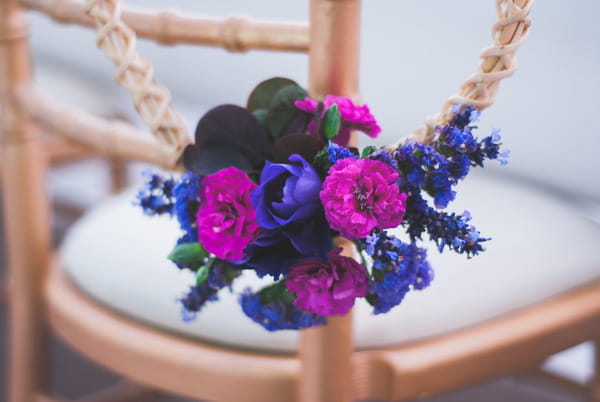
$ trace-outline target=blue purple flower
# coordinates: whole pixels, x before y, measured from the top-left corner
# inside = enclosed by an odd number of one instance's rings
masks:
[[[369,292],[366,297],[368,302],[374,307],[374,314],[386,313],[392,308],[400,303],[411,289],[421,290],[428,286],[433,278],[433,271],[428,263],[426,250],[416,246],[414,242],[410,244],[404,243],[397,238],[382,231],[376,231],[360,244],[373,260],[373,267],[372,274],[369,284]]]
[[[326,318],[316,314],[301,310],[293,306],[290,300],[285,300],[285,298],[267,300],[261,292],[254,293],[249,289],[247,289],[240,297],[240,302],[243,312],[254,321],[262,326],[269,331],[289,329],[294,330],[324,325],[326,322]]]

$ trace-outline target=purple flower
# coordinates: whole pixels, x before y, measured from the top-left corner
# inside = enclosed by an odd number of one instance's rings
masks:
[[[347,145],[352,130],[358,130],[368,135],[373,138],[377,137],[381,130],[374,117],[371,113],[367,105],[355,105],[349,97],[339,97],[331,95],[326,95],[324,102],[324,106],[323,116],[333,104],[337,105],[342,119],[341,128],[334,141],[336,143],[343,146]],[[318,102],[308,97],[301,101],[299,100],[294,103],[296,107],[307,112],[313,113],[317,110]]]
[[[295,264],[291,267],[289,275],[285,283],[288,290],[296,294],[296,298],[293,304],[297,308],[317,314],[326,316],[337,315],[344,315],[352,308],[357,297],[364,297],[368,291],[368,275],[366,269],[352,258],[341,256],[341,247],[330,251],[327,255],[327,262],[317,259],[304,260]]]
[[[200,197],[201,201],[197,216],[198,233],[200,241],[206,250],[220,258],[226,260],[235,261],[244,257],[243,249],[258,236],[260,229],[256,222],[256,214],[250,203],[250,194],[256,187],[244,172],[234,167],[230,167],[203,178]]]
[[[399,176],[397,172],[385,163],[376,160],[347,158],[339,160],[329,170],[328,175],[324,182],[320,197],[325,210],[325,215],[332,229],[339,231],[341,236],[353,239],[366,237],[374,228],[384,229],[396,227],[402,222],[406,206],[406,193],[401,193],[397,182]]]
[[[268,230],[281,229],[283,234],[301,254],[310,256],[323,255],[331,248],[327,225],[322,216],[322,210],[319,195],[321,181],[316,170],[299,155],[293,154],[289,159],[292,164],[280,163],[276,164],[267,162],[261,174],[260,185],[251,195],[251,202],[256,211],[256,218],[259,225]]]

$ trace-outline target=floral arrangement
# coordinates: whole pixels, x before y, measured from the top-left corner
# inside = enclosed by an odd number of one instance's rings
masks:
[[[348,98],[329,95],[321,102],[313,99],[293,81],[274,77],[258,85],[250,95],[246,108],[226,104],[212,109],[201,118],[195,131],[195,143],[185,149],[182,159],[186,172],[176,180],[148,172],[148,182],[138,195],[138,203],[148,215],[169,214],[177,217],[183,233],[169,257],[179,268],[195,271],[196,281],[181,299],[185,320],[193,319],[206,303],[217,300],[219,292],[230,287],[243,270],[251,270],[260,277],[272,277],[273,283],[258,290],[246,289],[239,298],[244,313],[268,330],[297,329],[325,324],[327,316],[347,314],[358,298],[365,298],[376,314],[385,313],[400,303],[409,290],[427,288],[434,276],[425,251],[417,245],[426,237],[437,244],[440,252],[448,249],[470,258],[482,251],[485,239],[472,224],[469,213],[457,214],[443,211],[455,197],[454,187],[476,166],[483,166],[486,159],[496,159],[506,164],[507,152],[500,152],[500,137],[496,129],[489,137],[478,139],[471,134],[480,113],[469,106],[455,106],[450,123],[436,128],[433,142],[422,144],[409,140],[394,149],[370,146],[361,151],[348,145],[351,131],[360,131],[374,138],[382,131],[367,106],[357,105]],[[335,239],[340,237],[351,240],[356,246],[361,262],[342,255]],[[401,226],[407,235],[401,239],[385,231]]]

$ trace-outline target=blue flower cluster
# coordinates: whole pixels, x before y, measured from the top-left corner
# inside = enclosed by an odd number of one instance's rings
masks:
[[[145,214],[150,216],[159,215],[167,213],[172,215],[175,203],[174,188],[176,184],[173,178],[166,179],[157,174],[153,173],[149,170],[145,170],[142,174],[146,179],[145,186],[137,193],[137,203],[142,209]]]
[[[443,211],[455,199],[454,187],[467,176],[472,167],[483,167],[486,160],[497,160],[504,165],[509,151],[501,151],[501,137],[495,128],[488,137],[479,140],[472,133],[480,113],[470,106],[457,106],[452,110],[455,114],[447,124],[436,128],[432,143],[422,144],[411,140],[392,150],[370,146],[359,152],[324,139],[305,155],[293,154],[287,156],[289,163],[264,161],[263,144],[257,147],[258,161],[250,178],[260,171],[260,181],[245,203],[251,205],[260,231],[244,243],[244,257],[223,261],[215,248],[211,249],[209,242],[199,243],[197,216],[200,207],[211,205],[209,193],[220,194],[211,190],[207,179],[201,196],[202,175],[207,175],[203,158],[191,159],[197,172],[188,171],[179,179],[165,178],[146,171],[147,183],[137,196],[137,202],[147,215],[169,214],[176,217],[183,232],[177,244],[186,243],[170,256],[180,268],[187,268],[197,273],[196,283],[180,300],[184,321],[193,320],[206,303],[218,300],[218,291],[230,286],[243,269],[250,269],[260,277],[271,275],[276,282],[257,291],[245,290],[238,298],[246,315],[269,331],[307,328],[326,324],[326,317],[294,307],[300,296],[287,289],[286,279],[302,260],[324,260],[333,246],[331,217],[325,213],[322,195],[333,164],[344,158],[361,158],[357,162],[381,161],[397,172],[390,176],[387,185],[397,183],[403,204],[393,224],[370,227],[358,236],[341,234],[353,239],[363,256],[368,255],[374,263],[363,271],[361,298],[365,295],[375,314],[385,313],[402,302],[408,291],[425,289],[433,281],[434,273],[427,259],[427,250],[416,246],[426,233],[436,244],[440,252],[449,249],[470,258],[484,250],[483,243],[487,241],[470,222],[472,217],[466,210],[462,215]],[[400,224],[405,228],[408,237],[403,241],[382,230]],[[347,198],[352,202],[362,202],[360,198]],[[355,184],[354,191],[362,194],[362,190]],[[302,290],[307,284],[303,280],[298,289]],[[228,109],[227,125],[233,109]],[[368,274],[368,291],[364,288]],[[364,175],[361,167],[356,176]],[[238,155],[244,164],[245,155]],[[214,230],[212,222],[207,229]],[[334,169],[345,164],[340,162]]]
[[[366,299],[374,308],[374,314],[386,313],[401,302],[406,294],[412,289],[425,289],[433,279],[433,271],[427,260],[426,250],[418,247],[414,243],[406,244],[394,236],[382,231],[375,231],[364,240],[360,245],[373,260],[373,268],[369,282],[369,292]]]
[[[348,149],[337,144],[333,142],[329,141],[329,144],[327,149],[328,153],[328,161],[335,164],[339,159],[352,158],[357,158],[357,156]]]
[[[461,113],[460,108],[455,108],[456,113],[448,124],[436,128],[437,138],[432,144],[421,144],[409,140],[392,154],[397,163],[402,177],[399,184],[408,190],[409,195],[418,194],[421,188],[433,198],[435,207],[439,209],[446,208],[449,203],[454,200],[455,192],[452,188],[461,180],[465,178],[472,166],[483,166],[485,159],[497,159],[504,165],[509,151],[500,152],[501,138],[498,130],[494,129],[491,135],[479,141],[473,136],[472,131],[477,126],[471,125],[479,119],[479,112],[467,105]]]
[[[298,309],[289,302],[279,299],[266,301],[261,293],[254,293],[249,289],[247,289],[240,297],[240,302],[243,312],[254,321],[270,331],[289,329],[295,330],[323,325],[327,322],[325,317]]]
[[[447,125],[436,128],[437,137],[436,146],[441,153],[448,158],[451,164],[451,172],[455,182],[463,179],[468,173],[471,166],[478,166],[483,167],[485,159],[499,160],[502,165],[506,164],[509,151],[500,152],[501,138],[499,129],[493,129],[491,135],[484,138],[479,141],[473,136],[472,129],[478,128],[472,124],[479,120],[480,112],[467,105],[461,113],[459,105],[452,110],[456,113]]]
[[[230,287],[234,279],[241,274],[239,270],[232,268],[225,261],[215,260],[210,269],[207,279],[201,283],[191,287],[187,295],[186,295],[179,300],[183,306],[182,311],[183,320],[187,322],[194,320],[197,312],[199,312],[206,303],[218,300],[218,292],[225,287]]]
[[[450,163],[445,156],[438,152],[434,145],[417,143],[413,141],[409,141],[394,152],[394,157],[398,163],[400,174],[401,172],[400,187],[408,190],[408,194],[414,194],[419,192],[421,188],[434,198],[434,203],[437,208],[444,208],[455,198],[455,192],[451,189],[455,182],[450,171]]]
[[[375,151],[369,155],[369,158],[373,160],[377,160],[386,164],[395,170],[398,170],[399,168],[398,162],[394,159],[390,152],[384,149],[380,149]]]
[[[146,182],[143,188],[137,193],[137,203],[147,215],[159,215],[166,214],[175,215],[180,225],[181,229],[186,233],[178,240],[177,244],[197,241],[198,239],[196,220],[196,214],[199,204],[199,193],[201,181],[201,177],[194,174],[188,171],[184,173],[179,180],[171,178],[164,178],[157,174],[149,170],[145,170],[142,174],[146,178]]]
[[[482,237],[475,227],[469,224],[471,218],[470,214],[467,210],[462,214],[450,213],[439,211],[429,206],[425,200],[418,194],[411,194],[407,200],[407,206],[404,225],[407,227],[407,231],[413,241],[417,239],[421,239],[424,232],[428,233],[430,240],[435,241],[441,253],[446,246],[459,254],[466,254],[469,258],[484,250],[482,243],[491,239]]]
[[[178,240],[178,244],[198,241],[198,237],[196,219],[196,214],[200,203],[198,198],[200,191],[201,177],[194,174],[192,172],[186,171],[182,176],[178,183],[173,187],[174,204],[173,211],[176,216],[181,228],[185,234]]]

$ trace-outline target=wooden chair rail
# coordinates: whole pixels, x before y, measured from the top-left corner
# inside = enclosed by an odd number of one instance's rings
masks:
[[[68,140],[89,148],[101,154],[112,157],[138,160],[154,164],[171,170],[176,167],[179,154],[166,152],[158,142],[146,133],[137,129],[131,125],[120,121],[100,118],[80,108],[62,105],[50,98],[35,90],[22,88],[16,91],[16,100],[20,107],[33,119],[50,131]]]
[[[379,350],[364,350],[355,352],[352,359],[353,377],[353,397],[357,399],[375,398],[404,400],[447,392],[475,382],[517,371],[529,370],[540,365],[545,357],[586,340],[600,338],[600,281],[523,310],[497,319],[484,324],[432,339]],[[294,400],[301,367],[297,356],[263,355],[212,346],[179,337],[135,323],[96,304],[72,285],[57,264],[51,271],[46,287],[50,321],[53,328],[76,349],[91,358],[136,382],[196,398],[200,396],[221,401],[240,399],[238,394],[234,397],[228,384],[235,383],[247,389],[246,400],[259,400],[265,390],[275,391],[277,398],[270,396],[274,400]],[[106,330],[102,334],[96,331],[100,322]],[[122,357],[116,360],[112,354],[118,354]]]
[[[308,52],[309,34],[307,24],[279,23],[253,20],[243,17],[231,17],[224,19],[185,16],[169,10],[153,11],[147,11],[123,9],[123,20],[141,37],[153,40],[164,45],[185,44],[197,44],[211,46],[222,47],[231,52],[242,52],[252,49],[298,52]],[[85,12],[83,1],[73,0],[19,0],[22,5],[31,9],[39,11],[48,15],[59,22],[76,24],[93,27],[93,21]]]
[[[427,396],[449,391],[483,380],[539,366],[546,357],[590,339],[600,339],[600,281],[590,284],[527,308],[474,327],[458,331],[445,336],[376,352],[376,358],[389,367],[387,378],[391,381],[388,385],[394,398],[410,398]]]
[[[299,362],[293,357],[264,355],[227,349],[204,344],[136,323],[99,305],[81,292],[67,279],[59,268],[55,266],[49,272],[45,287],[45,294],[49,311],[48,316],[52,327],[62,338],[91,359],[137,383],[192,398],[204,397],[209,400],[238,401],[242,393],[247,400],[270,400],[295,401],[296,383],[300,367]]]

